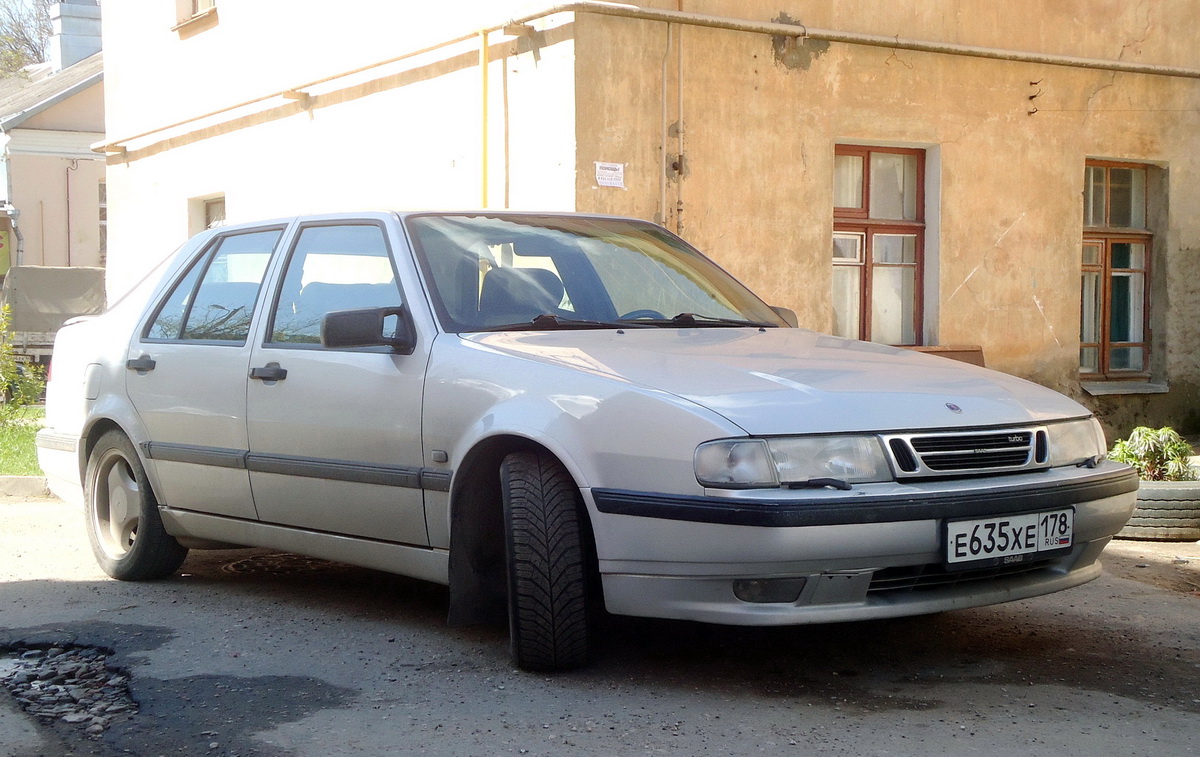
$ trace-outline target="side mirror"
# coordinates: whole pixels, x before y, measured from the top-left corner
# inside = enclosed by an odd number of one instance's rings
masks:
[[[403,306],[336,311],[325,314],[321,324],[321,343],[323,347],[337,349],[380,346],[387,346],[402,354],[411,354],[416,346],[415,330]]]
[[[775,306],[771,306],[773,311],[778,315],[792,328],[798,328],[798,319],[794,311],[785,307]]]

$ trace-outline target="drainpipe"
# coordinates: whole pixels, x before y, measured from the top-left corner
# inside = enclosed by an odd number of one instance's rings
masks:
[[[18,222],[21,211],[12,203],[13,194],[11,165],[7,148],[11,137],[5,131],[0,131],[0,161],[4,162],[5,199],[0,208],[0,212],[7,216],[13,232],[16,252],[15,256],[9,253],[11,266],[21,266],[24,261],[24,242]]]
[[[71,184],[70,180],[71,172],[78,169],[78,159],[72,159],[70,165],[66,168],[65,173],[66,205],[65,203],[66,225],[66,242],[67,264],[69,268],[72,264],[72,230],[71,207]]]
[[[659,191],[659,210],[656,222],[665,226],[667,222],[667,174],[669,169],[668,158],[668,121],[667,108],[668,64],[672,41],[674,25],[669,22],[666,26],[666,39],[660,73],[660,156],[662,163],[660,172]]]
[[[683,50],[684,33],[681,27],[676,44],[677,60],[677,158],[678,166],[677,185],[676,233],[681,236],[685,236],[685,227],[683,219],[684,209],[684,195],[685,146],[684,139],[685,130],[684,117],[684,65]],[[679,7],[682,12],[682,0],[680,0]]]
[[[481,207],[486,210],[489,202],[488,191],[489,175],[488,168],[489,154],[488,150],[489,134],[489,112],[488,108],[489,88],[489,67],[488,30],[481,30],[479,34],[480,42],[479,58],[481,71]]]

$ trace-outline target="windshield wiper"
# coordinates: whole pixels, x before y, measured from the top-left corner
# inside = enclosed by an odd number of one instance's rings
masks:
[[[636,319],[622,320],[621,323],[631,323],[651,325],[657,327],[746,327],[763,328],[774,327],[776,324],[739,319],[734,319],[710,316],[689,312],[682,312],[671,318],[653,319]]]
[[[506,324],[477,329],[482,332],[503,331],[560,330],[583,329],[605,329],[646,328],[656,324],[636,321],[604,321],[585,319],[572,319],[546,313],[538,315],[529,321]]]

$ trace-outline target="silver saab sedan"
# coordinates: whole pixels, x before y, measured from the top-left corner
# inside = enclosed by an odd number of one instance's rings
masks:
[[[1131,515],[1138,483],[1130,468],[1105,459],[1104,433],[1086,408],[1040,385],[951,360],[797,329],[790,311],[770,307],[699,252],[659,226],[619,217],[481,212],[310,216],[219,228],[200,234],[104,315],[72,322],[58,334],[38,456],[56,494],[84,502],[92,549],[107,574],[128,581],[173,575],[190,549],[266,546],[448,584],[452,624],[508,619],[514,663],[525,669],[565,669],[588,661],[598,612],[745,625],[804,624],[930,613],[1026,598],[1072,587],[1098,577],[1100,551]]]

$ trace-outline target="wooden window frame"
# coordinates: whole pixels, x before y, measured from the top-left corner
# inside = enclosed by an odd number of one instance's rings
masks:
[[[927,153],[922,149],[881,147],[839,144],[835,146],[835,156],[862,156],[863,170],[860,207],[834,207],[834,233],[861,233],[864,237],[863,261],[854,263],[832,263],[836,266],[854,266],[860,268],[859,285],[859,319],[858,338],[864,341],[872,341],[872,315],[874,268],[879,267],[914,267],[913,320],[913,342],[896,346],[918,346],[923,344],[924,324],[925,210],[925,172]],[[911,155],[917,157],[917,175],[915,193],[915,220],[870,218],[871,176],[871,157],[873,153],[900,155]],[[915,237],[915,263],[910,266],[876,263],[873,257],[873,241],[875,236],[882,234],[911,235]]]
[[[1081,268],[1080,289],[1080,375],[1083,380],[1094,381],[1147,380],[1151,377],[1151,283],[1154,236],[1147,228],[1115,227],[1111,225],[1112,201],[1111,168],[1127,168],[1147,171],[1148,166],[1144,164],[1110,161],[1087,160],[1084,169],[1093,168],[1105,168],[1104,187],[1104,221],[1098,225],[1086,226],[1088,194],[1085,187],[1084,197],[1085,209],[1080,261]],[[1143,275],[1142,302],[1142,340],[1137,342],[1115,342],[1111,341],[1112,285],[1113,274],[1125,271]],[[1088,274],[1098,275],[1100,300],[1098,331],[1099,341],[1087,342],[1083,340],[1084,277]],[[1112,263],[1112,246],[1121,243],[1141,244],[1145,250],[1142,268],[1113,268]],[[1140,348],[1143,353],[1141,369],[1117,369],[1110,366],[1113,350],[1124,348]],[[1095,371],[1087,370],[1083,364],[1082,353],[1084,349],[1096,349],[1098,356]],[[1090,246],[1099,247],[1099,264],[1088,264],[1082,251]],[[1149,175],[1143,184],[1146,189],[1142,202],[1149,204]],[[1148,218],[1148,206],[1142,209],[1142,218]]]

